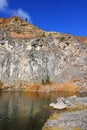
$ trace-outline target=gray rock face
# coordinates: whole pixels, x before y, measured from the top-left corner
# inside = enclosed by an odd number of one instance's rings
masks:
[[[73,130],[77,128],[77,129],[82,130],[87,130],[87,122],[86,124],[87,120],[87,109],[85,110],[74,112],[68,112],[64,114],[63,114],[57,119],[48,121],[46,125],[47,125],[47,127],[53,130],[53,129],[57,129],[68,130],[68,129]],[[46,127],[44,125],[43,130],[45,130]]]
[[[72,130],[76,129],[81,130],[79,129],[83,130],[87,130],[87,113],[86,115],[87,111],[87,96],[85,97],[77,97],[74,95],[75,96],[65,97],[67,98],[61,97],[60,96],[57,100],[57,102],[61,102],[60,101],[64,102],[65,105],[66,103],[68,109],[66,109],[66,112],[61,112],[59,115],[59,111],[56,111],[56,115],[55,117],[55,112],[52,116],[52,117],[49,118],[45,124],[42,130],[50,129],[52,130],[56,129],[54,130],[58,129],[59,130],[59,129],[64,130],[68,130],[68,129]],[[67,110],[71,109],[69,108],[73,108],[71,110],[67,112]],[[51,118],[54,117],[56,118]]]
[[[44,79],[45,81],[48,75],[49,76],[51,81],[58,82],[63,82],[71,80],[78,79],[85,77],[87,77],[87,45],[79,42],[77,39],[69,39],[65,41],[62,42],[61,43],[59,39],[50,37],[46,37],[29,39],[23,39],[23,40],[15,38],[10,37],[8,34],[5,34],[4,39],[2,37],[0,40],[0,80],[9,83],[7,84],[11,84],[16,81],[21,81],[36,82],[40,82]],[[0,31],[0,35],[4,35],[1,33]]]

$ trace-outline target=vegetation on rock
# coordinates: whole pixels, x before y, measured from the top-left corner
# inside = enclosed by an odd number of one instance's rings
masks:
[[[13,17],[8,19],[2,18],[0,18],[0,39],[1,37],[0,44],[0,80],[6,83],[9,87],[14,84],[15,88],[11,87],[15,89],[17,88],[19,91],[18,86],[16,87],[16,82],[25,81],[29,83],[30,84],[25,85],[25,88],[33,83],[37,83],[39,87],[35,87],[35,91],[41,91],[45,92],[56,91],[76,92],[81,91],[87,91],[87,72],[86,74],[87,68],[87,44],[83,44],[82,42],[78,41],[77,37],[73,36],[69,34],[63,34],[56,32],[46,32],[18,17]],[[19,89],[20,88],[24,90],[24,87],[19,85]],[[77,78],[79,81],[74,82]],[[45,88],[43,87],[45,84]],[[70,83],[66,83],[69,82],[70,80]]]

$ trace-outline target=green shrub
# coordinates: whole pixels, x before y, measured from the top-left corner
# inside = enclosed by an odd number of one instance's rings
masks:
[[[46,84],[50,84],[50,76],[48,75],[47,74],[46,81],[45,80]]]
[[[42,83],[44,86],[45,82],[44,79],[42,79]]]
[[[48,74],[45,80],[43,79],[42,78],[42,83],[43,85],[48,84],[50,84],[50,76]]]
[[[66,38],[62,36],[61,38],[60,36],[60,42],[63,42],[65,39]]]
[[[3,83],[4,82],[0,81],[0,86],[3,86]]]
[[[42,36],[43,37],[45,37],[45,33],[43,31]]]
[[[19,28],[18,30],[17,28],[16,33],[20,34],[21,32]]]
[[[52,37],[52,34],[50,32],[48,36],[51,37]]]
[[[0,88],[1,90],[3,85],[4,85],[2,81],[0,81]]]

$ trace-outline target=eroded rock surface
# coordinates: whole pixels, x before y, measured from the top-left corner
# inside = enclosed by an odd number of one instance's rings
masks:
[[[57,102],[61,101],[61,100],[67,105],[67,109],[63,112],[59,113],[59,111],[55,111],[57,112],[55,113],[49,117],[49,118],[45,124],[43,128],[43,130],[70,130],[68,129],[73,130],[87,130],[87,122],[86,124],[87,120],[87,97],[80,97],[72,96],[70,97],[65,97],[67,98],[61,97],[60,96],[57,100]]]
[[[82,43],[76,38],[70,35],[65,35],[58,33],[48,33],[41,30],[28,23],[24,22],[18,18],[10,18],[7,22],[5,19],[1,19],[0,26],[0,76],[0,80],[9,85],[10,85],[18,81],[25,81],[30,83],[35,82],[40,83],[43,81],[47,80],[48,76],[51,82],[63,83],[67,81],[75,81],[75,85],[79,84],[79,86],[87,91],[87,45],[83,43]],[[84,83],[81,84],[74,80],[79,80],[77,79],[81,80],[85,79]]]
[[[73,130],[75,129],[80,130],[87,130],[87,109],[85,110],[74,112],[68,112],[64,114],[63,114],[57,119],[48,121],[46,125],[46,126],[43,127],[43,130],[70,130],[68,129]]]
[[[71,108],[71,109],[74,108],[79,107],[77,106],[82,107],[84,107],[82,106],[87,107],[87,97],[83,97],[79,98],[81,97],[72,96],[70,97],[65,98],[63,97],[59,97],[56,101],[56,103],[51,103],[49,106],[53,107],[54,109],[58,109]]]

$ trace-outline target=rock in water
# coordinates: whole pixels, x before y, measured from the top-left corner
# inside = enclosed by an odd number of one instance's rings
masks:
[[[48,106],[50,106],[56,109],[63,109],[67,108],[67,106],[62,100],[58,100],[58,102],[56,103],[52,103]]]
[[[61,103],[57,103],[53,105],[49,105],[56,109],[63,109],[67,108],[67,105],[62,102]]]

